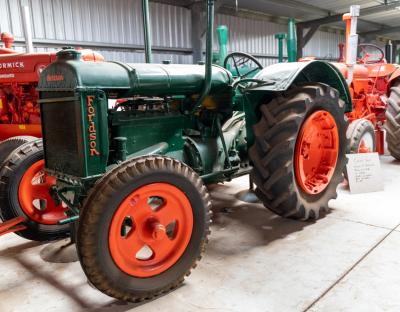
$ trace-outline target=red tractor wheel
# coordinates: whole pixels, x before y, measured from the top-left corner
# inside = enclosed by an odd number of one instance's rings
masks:
[[[28,239],[41,241],[58,239],[67,236],[69,232],[69,225],[58,225],[59,220],[66,218],[65,212],[66,208],[60,203],[55,203],[50,194],[50,189],[55,183],[55,179],[44,172],[43,147],[41,140],[25,143],[15,150],[5,161],[0,171],[0,210],[3,221],[6,221],[16,217],[22,216],[27,219],[27,229],[16,234]]]
[[[140,277],[150,277],[159,275],[169,269],[182,255],[186,249],[190,240],[193,229],[193,222],[192,207],[184,192],[170,183],[152,183],[141,187],[132,192],[118,207],[110,223],[109,238],[109,247],[112,259],[122,271],[130,275]]]
[[[318,194],[325,190],[329,184],[333,176],[338,158],[339,148],[339,132],[334,118],[327,110],[317,110],[305,119],[301,128],[297,139],[294,160],[294,165],[296,180],[304,192],[311,194]]]
[[[190,168],[178,161],[170,158],[158,156],[147,156],[127,161],[109,172],[98,181],[90,191],[81,211],[76,244],[82,267],[90,282],[101,291],[117,299],[134,302],[152,298],[176,287],[183,282],[185,276],[189,274],[204,250],[207,239],[211,214],[210,210],[211,204],[209,195],[199,176]]]
[[[374,125],[370,121],[366,119],[359,119],[352,122],[349,126],[347,130],[346,135],[349,141],[348,149],[347,153],[371,153],[376,151],[376,141]]]
[[[253,164],[252,179],[257,186],[256,193],[265,206],[281,216],[304,220],[311,218],[318,218],[321,211],[328,209],[328,201],[337,196],[336,191],[337,186],[343,179],[342,173],[346,162],[346,140],[345,131],[347,127],[344,117],[344,104],[340,99],[336,90],[326,85],[320,84],[311,84],[291,89],[279,97],[273,99],[268,103],[260,106],[261,117],[259,122],[254,126],[255,142],[250,150],[249,155]]]

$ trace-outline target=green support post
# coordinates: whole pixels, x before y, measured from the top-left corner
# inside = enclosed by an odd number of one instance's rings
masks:
[[[400,49],[398,49],[397,52],[397,64],[400,64]]]
[[[286,37],[286,34],[284,33],[279,33],[275,34],[275,39],[279,40],[278,41],[278,62],[281,63],[283,62],[283,41]]]
[[[213,36],[214,14],[214,0],[207,0],[207,21],[206,44],[206,48],[205,71],[205,77],[204,86],[201,94],[197,101],[194,111],[200,108],[201,105],[211,89],[212,77],[212,54]]]
[[[221,66],[225,65],[223,64],[227,54],[228,31],[228,30],[227,26],[223,25],[219,25],[216,30],[217,32],[218,41],[219,45],[218,64]]]
[[[152,61],[151,34],[150,18],[149,11],[149,4],[148,0],[142,0],[142,6],[143,22],[144,34],[145,54],[145,59],[146,63],[151,63]]]
[[[288,29],[287,46],[288,62],[296,62],[297,60],[297,46],[296,27],[294,18],[289,18],[288,23]]]

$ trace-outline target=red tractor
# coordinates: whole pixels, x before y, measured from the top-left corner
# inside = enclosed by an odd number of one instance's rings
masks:
[[[352,112],[346,114],[350,123],[347,134],[350,141],[348,152],[353,153],[372,152],[376,151],[380,154],[384,154],[384,133],[383,129],[385,124],[388,148],[392,156],[400,160],[400,66],[396,64],[388,64],[386,60],[384,51],[378,46],[371,44],[358,44],[355,62],[351,62],[351,46],[356,42],[357,36],[355,32],[358,12],[351,7],[351,13],[343,15],[343,20],[346,21],[346,53],[343,53],[343,45],[341,45],[341,56],[338,62],[332,64],[338,68],[347,80],[352,98],[353,108]]]
[[[0,199],[1,217],[5,219],[25,215],[27,230],[20,233],[28,238],[38,240],[47,240],[65,235],[68,231],[68,227],[57,224],[59,220],[65,218],[63,203],[55,203],[48,194],[54,179],[45,175],[43,169],[43,150],[41,146],[41,124],[37,87],[40,74],[44,68],[56,59],[56,52],[40,53],[21,53],[11,48],[14,40],[11,34],[3,32],[0,37],[5,47],[0,47]],[[91,50],[81,49],[82,61],[103,61],[104,59],[101,55]],[[9,231],[13,224],[3,224],[0,228],[0,233]],[[15,171],[18,163],[24,172]]]

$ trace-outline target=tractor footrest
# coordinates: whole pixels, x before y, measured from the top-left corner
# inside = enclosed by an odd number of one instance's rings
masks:
[[[0,236],[10,233],[24,230],[27,228],[26,225],[22,224],[27,220],[24,217],[20,216],[4,222],[2,223],[0,223]]]

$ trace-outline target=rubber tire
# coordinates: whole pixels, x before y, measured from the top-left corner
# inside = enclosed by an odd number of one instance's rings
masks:
[[[8,157],[10,153],[20,146],[28,142],[30,142],[37,139],[36,137],[30,136],[17,136],[5,140],[1,142],[0,143],[0,168],[2,167],[3,163]]]
[[[344,103],[339,97],[338,91],[326,85],[318,83],[314,83],[292,88],[273,99],[269,103],[260,105],[261,118],[259,122],[253,127],[255,142],[248,152],[253,165],[251,176],[257,187],[256,194],[266,207],[280,216],[303,220],[319,218],[321,211],[327,211],[329,200],[337,197],[336,188],[343,179],[342,173],[347,162],[346,153],[347,144],[346,135],[347,124],[344,113]],[[329,111],[335,119],[339,134],[339,150],[337,164],[332,178],[328,186],[320,193],[311,195],[304,192],[297,183],[294,171],[294,157],[296,141],[303,122],[314,112],[321,109]]]
[[[201,179],[191,168],[180,162],[171,158],[160,156],[147,156],[127,161],[105,174],[94,186],[90,191],[83,205],[80,218],[77,239],[77,248],[82,267],[90,283],[104,293],[119,300],[137,302],[153,298],[161,294],[169,291],[179,286],[194,267],[204,251],[208,239],[211,214],[211,201],[208,192]],[[122,200],[139,187],[154,182],[166,182],[182,189],[188,197],[193,209],[193,232],[189,244],[181,258],[170,268],[157,276],[146,278],[137,278],[129,275],[120,270],[112,259],[108,246],[108,230],[113,216]]]
[[[373,139],[373,148],[372,152],[376,152],[376,144],[375,129],[373,124],[369,120],[365,119],[359,119],[352,122],[349,126],[346,132],[347,139],[349,140],[348,148],[347,149],[347,153],[358,153],[358,150],[361,139],[366,133],[370,133]]]
[[[391,156],[400,161],[400,79],[399,81],[394,82],[391,88],[391,90],[386,111],[386,120],[385,125],[387,146]]]
[[[43,152],[43,144],[41,139],[35,141],[26,143],[17,148],[5,161],[0,171],[0,210],[1,220],[6,221],[21,216],[27,218],[26,225],[28,229],[15,233],[20,236],[30,240],[39,241],[48,241],[63,238],[69,236],[69,225],[57,225],[40,224],[29,219],[20,206],[18,192],[19,185],[23,175],[30,166],[44,157]]]

